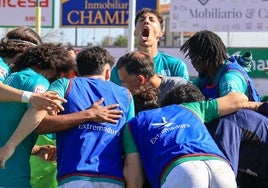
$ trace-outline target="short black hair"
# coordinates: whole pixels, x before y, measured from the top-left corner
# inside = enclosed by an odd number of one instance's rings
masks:
[[[199,89],[199,88],[194,85],[190,83],[187,84],[179,85],[175,87],[168,91],[162,101],[160,101],[160,106],[165,106],[174,104],[178,104],[191,102],[202,101],[206,100],[206,98]]]
[[[88,75],[97,75],[101,74],[104,70],[104,66],[105,64],[109,64],[112,68],[115,62],[114,57],[105,49],[101,47],[97,46],[92,46],[94,47],[90,47],[82,49],[77,55],[76,59],[78,71],[81,76]]]

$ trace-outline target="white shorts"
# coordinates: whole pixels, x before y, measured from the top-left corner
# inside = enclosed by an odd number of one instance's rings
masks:
[[[64,185],[59,186],[59,188],[97,188],[95,187],[102,188],[121,188],[125,187],[117,184],[104,182],[96,182],[81,180],[75,180],[67,183],[62,184]]]
[[[190,161],[184,162],[173,168],[170,172],[166,178],[166,181],[162,184],[161,188],[190,188],[188,187],[195,188],[237,188],[236,179],[235,175],[229,164],[223,161],[217,160],[207,160],[203,161]]]

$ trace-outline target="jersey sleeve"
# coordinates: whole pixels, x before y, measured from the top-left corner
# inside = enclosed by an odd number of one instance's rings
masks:
[[[123,147],[126,155],[131,154],[129,153],[134,153],[138,152],[136,145],[132,136],[130,132],[129,133],[128,124],[126,124],[124,128],[123,135]]]
[[[217,100],[215,99],[211,99],[211,100],[199,102],[183,103],[182,105],[194,112],[194,113],[200,117],[203,122],[209,122],[215,119],[220,117],[219,111],[218,108]]]
[[[65,92],[66,94],[70,81],[70,80],[66,78],[61,78],[53,82],[50,86],[48,90],[51,91],[57,92],[59,96],[63,98],[65,97]]]
[[[242,74],[237,71],[228,71],[228,72],[224,74],[220,80],[219,85],[219,94],[220,96],[224,96],[230,92],[238,92],[243,93],[248,96],[247,85],[248,85],[246,80],[243,76]]]

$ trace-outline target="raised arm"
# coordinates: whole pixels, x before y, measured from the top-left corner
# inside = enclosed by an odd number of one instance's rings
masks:
[[[263,103],[261,102],[256,102],[248,101],[248,98],[244,94],[236,92],[231,92],[226,95],[226,96],[218,98],[217,97],[218,108],[220,116],[223,116],[234,112],[242,108],[245,108],[257,111],[259,106]]]
[[[65,99],[58,96],[57,92],[48,91],[44,93],[33,93],[30,97],[29,101],[32,105],[34,107],[39,110],[44,110],[48,111],[49,114],[53,114],[55,112],[63,111],[64,109],[62,105],[57,101],[60,101],[65,103],[68,101]]]
[[[8,102],[10,101],[21,102],[21,99],[23,92],[22,90],[19,90],[7,85],[2,83],[1,81],[0,83],[0,101]]]
[[[113,110],[118,107],[118,104],[114,104],[102,107],[104,106],[99,105],[105,100],[101,99],[96,102],[88,109],[84,111],[78,112],[71,114],[61,115],[51,116],[53,115],[48,115],[46,110],[38,110],[34,107],[30,107],[26,112],[20,122],[18,126],[8,141],[0,150],[0,155],[1,167],[5,169],[5,162],[11,157],[15,150],[15,149],[23,139],[36,129],[36,133],[45,133],[56,132],[66,130],[74,127],[80,124],[88,121],[101,122],[106,122],[117,123],[117,119],[121,118],[122,110]],[[40,124],[40,130],[39,126]]]
[[[45,116],[44,118],[38,127],[37,126],[36,132],[40,134],[50,133],[64,131],[79,125],[80,124],[90,121],[96,122],[98,123],[107,122],[116,124],[118,120],[119,119],[120,119],[123,112],[119,110],[114,109],[120,105],[116,104],[115,104],[104,106],[99,105],[105,100],[103,98],[98,101],[94,103],[93,104],[89,109],[82,111],[70,114],[67,114],[55,116]]]
[[[1,82],[0,83],[0,101],[9,102],[10,101],[18,102],[22,102],[26,103],[30,102],[35,108],[40,109],[46,110],[50,112],[53,111],[64,110],[61,104],[54,100],[60,100],[58,101],[66,102],[66,100],[58,96],[56,92],[47,92],[42,94],[40,93],[34,93],[16,89]]]

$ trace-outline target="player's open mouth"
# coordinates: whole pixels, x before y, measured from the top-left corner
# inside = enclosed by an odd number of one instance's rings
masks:
[[[147,28],[145,27],[142,32],[142,36],[143,40],[146,40],[149,36],[149,28]]]

